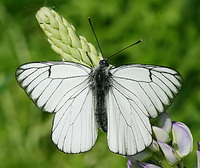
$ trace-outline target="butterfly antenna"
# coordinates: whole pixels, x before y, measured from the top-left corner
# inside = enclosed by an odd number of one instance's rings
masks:
[[[107,59],[109,59],[116,55],[129,48],[143,41],[141,39],[136,42],[124,48],[112,55]]]
[[[99,49],[103,57],[103,53],[101,49],[100,44],[97,37],[92,24],[90,17],[88,17],[88,20],[94,35]]]
[[[93,63],[91,59],[88,54],[87,50],[86,53],[86,54],[93,68],[95,68]]]

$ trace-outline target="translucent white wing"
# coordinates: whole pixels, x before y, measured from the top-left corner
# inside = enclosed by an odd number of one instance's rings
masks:
[[[75,153],[84,152],[92,148],[96,140],[97,136],[97,125],[95,119],[92,98],[92,94],[90,90],[89,81],[89,76],[91,69],[79,64],[68,62],[41,62],[37,63],[31,63],[25,64],[19,67],[16,72],[16,76],[17,80],[20,85],[26,92],[36,105],[40,109],[51,113],[55,113],[52,131],[52,138],[53,142],[57,145],[59,149],[67,153]]]
[[[108,144],[111,151],[124,155],[133,155],[143,150],[152,143],[152,131],[150,123],[149,118],[153,118],[157,117],[160,113],[164,112],[171,103],[175,96],[179,91],[181,87],[182,78],[175,70],[164,67],[149,65],[139,65],[135,64],[135,65],[122,66],[111,70],[112,75],[112,86],[109,93],[108,100],[108,134],[107,136],[108,140]]]
[[[145,147],[149,146],[151,144],[152,140],[151,133],[152,135],[151,127],[148,116],[145,115],[137,104],[136,102],[120,91],[123,91],[123,88],[118,87],[118,88],[113,87],[110,91],[109,93],[108,100],[109,105],[108,108],[108,134],[107,136],[109,149],[115,153],[118,153],[124,155],[133,155],[145,149]]]

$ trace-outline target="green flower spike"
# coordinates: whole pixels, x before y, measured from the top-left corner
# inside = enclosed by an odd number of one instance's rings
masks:
[[[47,37],[48,41],[55,52],[61,55],[63,61],[70,61],[78,63],[85,65],[89,67],[92,67],[91,60],[93,64],[96,67],[101,59],[103,59],[101,53],[96,50],[94,46],[90,43],[82,36],[77,35],[75,28],[65,19],[52,9],[46,7],[42,7],[36,14],[37,21]],[[88,56],[90,57],[91,61],[89,60]]]

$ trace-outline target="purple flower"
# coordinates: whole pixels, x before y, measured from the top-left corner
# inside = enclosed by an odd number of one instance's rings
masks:
[[[149,164],[137,161],[135,162],[131,162],[129,159],[127,163],[127,168],[162,168],[158,166],[153,164]]]
[[[172,122],[168,114],[167,113],[163,113],[155,120],[152,122],[154,123],[152,127],[153,135],[153,141],[152,143],[148,148],[141,152],[135,155],[131,156],[124,156],[128,159],[127,168],[160,168],[162,167],[166,168],[171,167],[176,167],[182,165],[183,167],[183,164],[182,159],[185,157],[192,151],[193,147],[193,138],[191,133],[189,129],[185,124],[178,122]],[[199,149],[197,152],[197,162],[198,168],[200,168],[200,151]],[[199,148],[200,150],[200,142],[199,144]]]
[[[127,168],[131,168],[132,165],[130,160],[128,160],[127,164]]]
[[[197,155],[197,168],[200,168],[200,142],[197,143],[198,147],[198,150],[196,151]]]
[[[200,168],[200,151],[197,150],[196,152],[197,154],[197,168]]]
[[[173,142],[173,146],[176,151],[181,158],[183,158],[189,154],[193,149],[193,138],[191,133],[189,129],[185,124],[178,122],[172,122],[172,128]]]
[[[148,164],[140,162],[139,161],[139,165],[143,168],[162,168],[158,166],[153,164]]]

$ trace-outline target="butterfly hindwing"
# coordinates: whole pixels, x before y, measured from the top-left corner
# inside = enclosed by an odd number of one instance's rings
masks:
[[[88,88],[90,87],[85,87],[80,90],[79,90],[67,99],[65,100],[64,101],[63,105],[58,111],[55,115],[53,124],[52,135],[52,140],[53,140],[56,145],[57,143],[58,148],[67,153],[76,153],[88,151],[94,144],[96,140],[97,136],[97,126],[94,114],[94,111],[92,103],[92,91]]]
[[[26,92],[36,105],[39,108],[43,110],[51,113],[55,113],[52,131],[52,139],[59,149],[67,153],[77,153],[84,152],[90,149],[94,144],[96,140],[97,136],[97,126],[94,114],[94,111],[92,103],[92,92],[90,88],[89,83],[91,69],[82,65],[74,63],[68,62],[40,62],[38,63],[31,63],[25,64],[19,67],[16,72],[16,76],[17,80],[20,85]]]
[[[113,86],[110,90],[108,97],[108,104],[109,102],[108,111],[108,134],[107,136],[109,149],[115,153],[118,153],[124,155],[133,155],[145,149],[145,147],[149,146],[152,140],[151,133],[152,135],[150,122],[148,116],[145,115],[140,108],[138,104],[131,99],[130,95],[123,93],[124,89],[120,86]]]
[[[150,123],[149,118],[153,118],[157,117],[160,113],[164,112],[181,88],[182,79],[178,72],[170,68],[151,65],[146,65],[134,64],[132,65],[122,66],[118,68],[115,68],[110,71],[112,75],[112,86],[109,93],[108,98],[108,134],[107,136],[108,140],[108,144],[111,151],[124,155],[133,155],[143,150],[152,143],[152,131]]]

